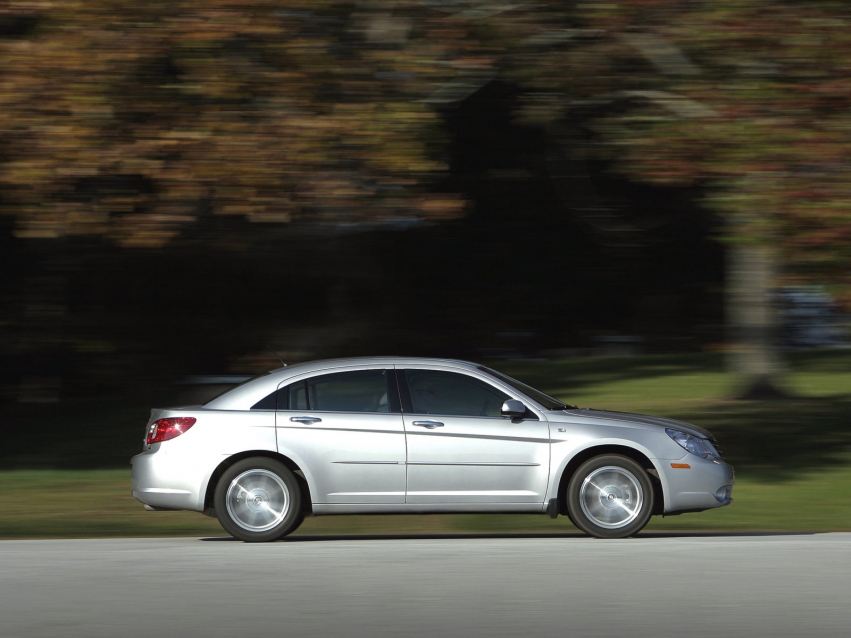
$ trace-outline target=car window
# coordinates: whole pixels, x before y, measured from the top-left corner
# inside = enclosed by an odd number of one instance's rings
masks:
[[[277,391],[265,397],[251,407],[251,410],[275,410],[278,393]]]
[[[356,412],[390,412],[387,371],[383,370],[363,370],[359,371],[336,373],[314,377],[307,379],[308,405],[310,410]]]
[[[307,406],[305,381],[302,380],[280,389],[267,396],[252,406],[251,410],[274,410],[299,409],[306,410]]]
[[[308,410],[306,385],[304,381],[300,381],[291,385],[284,389],[285,396],[278,397],[286,402],[281,401],[282,405],[278,409],[303,410]]]
[[[356,371],[326,374],[295,382],[276,391],[252,406],[252,410],[303,410],[357,412],[400,412],[395,379],[388,379],[387,370],[360,370]]]
[[[486,383],[466,375],[443,371],[410,369],[404,371],[414,414],[438,414],[443,415],[500,417],[503,402],[511,397]]]

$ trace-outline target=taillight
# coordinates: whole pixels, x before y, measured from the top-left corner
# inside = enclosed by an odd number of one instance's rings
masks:
[[[182,434],[192,427],[196,423],[196,418],[192,417],[174,417],[160,419],[150,425],[147,435],[146,442],[148,444],[156,443],[173,439]]]

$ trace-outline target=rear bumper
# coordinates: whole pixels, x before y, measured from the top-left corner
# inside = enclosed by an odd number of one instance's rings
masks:
[[[144,504],[157,508],[177,509],[203,511],[203,495],[200,488],[200,482],[192,481],[189,477],[196,473],[187,470],[185,459],[180,459],[164,450],[150,450],[131,458],[131,495]],[[154,447],[162,445],[156,443]]]
[[[690,466],[688,469],[671,467],[671,462],[666,461],[667,465],[665,469],[668,497],[664,514],[671,514],[688,511],[698,511],[726,506],[732,502],[732,492],[735,481],[733,468],[724,461],[711,461],[692,455],[687,455],[673,464],[684,464]]]

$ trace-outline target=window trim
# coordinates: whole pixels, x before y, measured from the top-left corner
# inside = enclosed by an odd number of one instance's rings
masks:
[[[405,373],[408,368],[402,368],[400,369],[396,369],[396,374],[400,397],[401,408],[403,414],[414,414],[413,410],[412,401]]]

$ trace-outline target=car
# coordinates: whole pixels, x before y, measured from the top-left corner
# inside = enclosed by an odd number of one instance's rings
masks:
[[[581,530],[597,538],[625,538],[637,534],[655,514],[673,515],[730,505],[735,476],[708,430],[667,418],[573,407],[491,368],[471,362],[439,359],[386,357],[317,361],[287,366],[249,380],[202,405],[151,410],[142,452],[132,458],[132,495],[150,510],[192,510],[216,517],[227,533],[246,542],[273,541],[293,532],[307,515],[462,512],[521,513],[568,517]]]

